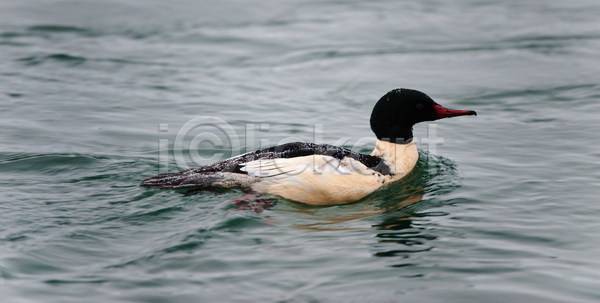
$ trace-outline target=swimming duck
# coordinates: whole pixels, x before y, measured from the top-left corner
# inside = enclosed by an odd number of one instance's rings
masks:
[[[407,175],[416,165],[418,158],[418,152],[413,139],[413,127],[416,123],[466,115],[477,115],[473,110],[453,110],[442,107],[425,94],[416,90],[401,88],[392,90],[379,99],[373,109],[370,119],[370,126],[377,138],[375,150],[369,155],[361,154],[344,148],[330,145],[299,142],[284,144],[243,154],[209,165],[190,169],[175,173],[161,174],[144,180],[140,185],[163,189],[173,189],[203,187],[242,187],[256,192],[277,195],[284,198],[311,205],[330,205],[343,204],[359,200],[384,185],[398,180]]]

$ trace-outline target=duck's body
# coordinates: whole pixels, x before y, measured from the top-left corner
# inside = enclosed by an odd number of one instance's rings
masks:
[[[206,166],[191,169],[177,173],[159,175],[145,180],[142,185],[166,189],[201,187],[245,187],[254,191],[276,195],[292,200],[313,205],[330,205],[347,203],[358,200],[386,184],[400,179],[412,170],[418,159],[418,152],[414,143],[398,144],[382,141],[378,141],[375,149],[371,155],[358,154],[347,149],[330,145],[296,142],[251,152]]]
[[[391,91],[379,100],[373,111],[371,118],[371,126],[378,138],[376,147],[370,155],[359,154],[347,149],[330,145],[296,142],[259,150],[234,157],[206,166],[194,168],[177,173],[163,174],[144,180],[142,185],[158,188],[167,189],[202,187],[239,187],[248,188],[254,191],[276,195],[292,200],[313,205],[331,205],[349,203],[360,199],[386,184],[399,180],[411,171],[418,161],[418,151],[412,140],[412,125],[417,122],[426,121],[454,116],[476,114],[471,111],[456,111],[444,109],[424,94],[416,91],[403,89]],[[408,123],[389,123],[389,115],[394,113],[398,95],[407,99],[403,94],[408,96],[417,110],[426,109],[423,104],[432,106],[432,113],[421,111],[414,123],[409,116]],[[402,107],[408,107],[403,99]],[[410,103],[408,108],[413,109]]]
[[[288,199],[312,205],[331,205],[348,203],[359,200],[384,185],[400,179],[413,169],[418,159],[418,152],[414,143],[404,144],[396,144],[380,141],[377,146],[382,149],[377,149],[368,157],[345,150],[351,154],[338,158],[327,155],[318,155],[298,157],[287,159],[276,159],[265,161],[255,161],[245,165],[244,170],[251,174],[260,174],[266,167],[273,176],[267,177],[251,185],[252,190],[281,196]],[[372,163],[377,163],[377,166],[367,166]],[[360,158],[367,158],[367,161],[360,161]],[[279,171],[287,170],[282,175]],[[358,160],[356,155],[361,155]]]

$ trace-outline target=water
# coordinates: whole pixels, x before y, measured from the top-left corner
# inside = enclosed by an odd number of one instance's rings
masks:
[[[372,2],[274,1],[180,1],[174,4],[155,1],[33,1],[0,1],[0,302],[587,302],[600,300],[600,220],[600,153],[598,143],[600,100],[600,4],[596,1],[424,1],[416,3]],[[173,142],[180,127],[197,116],[213,116],[230,123],[244,146],[246,124],[255,124],[253,145],[273,145],[289,137],[313,141],[313,124],[323,124],[323,141],[330,144],[347,137],[346,147],[371,134],[367,119],[377,98],[396,86],[422,90],[446,107],[476,110],[480,116],[449,119],[435,123],[443,144],[435,152],[422,150],[419,165],[409,178],[356,204],[331,207],[311,207],[283,200],[262,211],[241,209],[230,202],[244,194],[242,190],[193,194],[139,188],[140,181],[159,172],[159,138]],[[202,143],[202,157],[221,150]],[[415,136],[426,137],[427,124],[416,126]],[[158,124],[168,124],[168,132],[158,132]],[[171,156],[168,171],[178,171]]]

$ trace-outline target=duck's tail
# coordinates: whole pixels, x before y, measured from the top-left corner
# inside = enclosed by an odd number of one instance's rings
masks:
[[[142,181],[141,185],[161,189],[176,189],[198,187],[250,187],[251,184],[258,181],[258,177],[250,176],[246,174],[227,172],[203,172],[184,171],[177,173],[168,173],[155,176]]]

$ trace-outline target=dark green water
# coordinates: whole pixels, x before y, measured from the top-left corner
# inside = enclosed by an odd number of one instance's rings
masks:
[[[398,3],[393,1],[350,2],[318,1],[180,1],[174,4],[156,1],[0,1],[0,302],[600,302],[600,155],[598,131],[600,127],[600,5],[599,1],[430,1]],[[332,144],[344,137],[349,147],[371,134],[367,120],[376,99],[396,86],[422,90],[446,107],[476,110],[480,115],[437,121],[437,135],[445,141],[435,152],[422,150],[419,165],[408,178],[355,204],[331,207],[311,207],[282,200],[259,213],[230,203],[245,193],[241,190],[196,194],[140,188],[139,182],[159,172],[159,139],[168,139],[171,147],[180,128],[196,116],[214,116],[230,124],[244,145],[246,123],[257,126],[252,145],[273,145],[290,136],[312,142],[314,124],[322,124],[323,142]],[[222,151],[201,145],[204,158]],[[427,135],[426,123],[414,129],[419,139]],[[178,171],[171,149],[169,171]],[[158,132],[158,124],[168,124],[168,132]],[[258,132],[259,124],[268,124],[268,131]],[[192,165],[187,152],[182,155]]]

